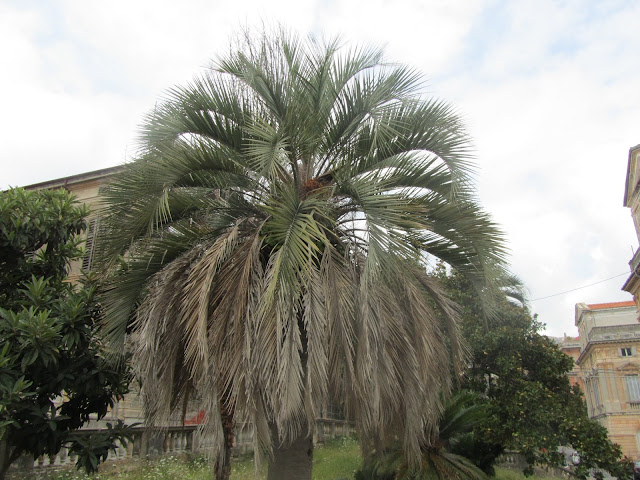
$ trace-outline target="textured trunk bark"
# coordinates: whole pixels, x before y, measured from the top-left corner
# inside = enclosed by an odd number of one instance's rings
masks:
[[[306,428],[291,444],[279,445],[277,438],[277,433],[274,425],[272,428],[272,435],[274,439],[274,448],[273,457],[270,461],[268,471],[267,480],[311,480],[313,457],[313,439]]]
[[[296,439],[290,443],[282,445],[278,439],[278,433],[275,424],[270,425],[272,443],[273,447],[273,456],[270,460],[268,469],[267,480],[311,480],[313,460],[313,436],[306,424]],[[308,353],[307,348],[308,340],[303,318],[303,312],[298,312],[298,326],[301,336],[302,351],[300,352],[302,367],[304,373],[303,377],[307,376],[307,367]]]
[[[215,470],[216,472],[216,480],[229,480],[231,472],[231,456],[234,440],[235,420],[234,422],[233,414],[225,404],[221,401],[221,413],[224,433],[225,437],[224,454],[224,459],[218,459]]]
[[[216,480],[229,480],[231,472],[231,447],[225,444],[225,457],[222,462],[218,461],[216,464],[215,470]]]

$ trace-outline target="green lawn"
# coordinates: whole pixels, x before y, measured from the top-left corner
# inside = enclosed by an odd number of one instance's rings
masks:
[[[99,474],[90,477],[72,470],[44,477],[48,480],[205,480],[211,479],[211,471],[206,461],[199,457],[189,460],[167,457],[158,460],[147,462],[128,463],[114,462],[102,466]],[[326,480],[351,479],[361,460],[358,444],[356,440],[349,438],[340,438],[323,445],[315,446],[314,457],[313,480]],[[247,480],[264,479],[266,470],[265,465],[260,468],[257,477],[252,457],[242,457],[233,460],[231,480]],[[525,480],[524,476],[519,472],[502,469],[497,470],[496,480]],[[551,480],[551,477],[528,477],[528,480]]]
[[[339,478],[352,479],[355,471],[359,466],[361,462],[361,458],[357,441],[351,438],[340,438],[324,444],[317,445],[314,449],[314,455],[313,480],[335,480]],[[255,480],[254,474],[255,470],[252,456],[247,458],[237,459],[232,465],[232,471],[231,480]],[[262,468],[261,475],[257,478],[265,478],[266,469]]]

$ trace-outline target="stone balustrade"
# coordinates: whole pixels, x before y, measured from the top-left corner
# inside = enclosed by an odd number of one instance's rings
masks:
[[[177,455],[188,452],[196,452],[200,451],[198,443],[199,436],[196,426],[181,426],[177,427],[169,427],[165,429],[149,429],[142,427],[134,428],[132,441],[128,442],[126,446],[120,444],[115,450],[109,452],[108,460],[119,460],[134,457],[141,457],[159,455]],[[75,455],[70,454],[67,448],[63,447],[58,454],[49,456],[41,456],[33,462],[33,469],[42,469],[47,467],[56,466],[74,465],[77,459]],[[89,435],[99,431],[87,429],[80,432],[83,434]],[[22,459],[21,463],[23,467],[27,466],[26,461]]]
[[[200,433],[196,425],[187,425],[183,426],[173,426],[162,429],[156,429],[141,427],[133,428],[133,438],[126,446],[120,445],[113,451],[109,452],[108,461],[114,461],[152,456],[169,455],[178,455],[186,453],[205,453],[212,443],[208,438]],[[22,474],[27,471],[37,472],[44,469],[69,466],[75,465],[77,458],[69,453],[68,449],[63,447],[58,454],[49,456],[41,456],[33,462],[26,456],[14,464],[10,472],[17,478],[23,478]],[[343,420],[325,419],[317,419],[313,442],[320,443],[341,436],[351,435],[355,431],[352,423]],[[253,428],[251,424],[236,426],[234,441],[234,454],[250,453],[253,449]],[[82,433],[89,435],[99,430],[93,429],[84,429]]]
[[[623,325],[605,326],[593,327],[588,334],[588,341],[592,342],[605,341],[614,341],[631,340],[640,338],[640,324],[636,325]]]

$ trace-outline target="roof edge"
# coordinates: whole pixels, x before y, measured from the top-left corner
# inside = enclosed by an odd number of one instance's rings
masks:
[[[590,310],[597,310],[608,309],[628,307],[637,306],[633,300],[629,300],[627,301],[623,301],[603,303],[593,304],[587,304],[587,308]]]
[[[119,172],[124,169],[124,165],[118,165],[118,166],[101,169],[78,174],[33,184],[22,187],[27,190],[40,189],[44,189],[62,187],[90,180],[98,179],[110,176]]]

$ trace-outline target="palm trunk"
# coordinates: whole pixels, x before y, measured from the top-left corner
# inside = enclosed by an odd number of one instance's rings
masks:
[[[235,423],[233,414],[225,403],[221,401],[221,413],[224,433],[225,437],[224,442],[224,458],[219,458],[216,464],[215,470],[216,472],[216,480],[229,480],[231,472],[231,455],[234,442],[234,437]]]
[[[289,444],[279,445],[277,433],[275,425],[271,425],[271,429],[274,447],[273,456],[269,463],[267,480],[311,480],[313,457],[313,438],[305,427],[298,437]]]
[[[216,480],[229,480],[231,472],[231,447],[227,444],[225,444],[224,451],[224,459],[220,459],[216,462],[215,471],[215,476]]]
[[[297,438],[293,439],[290,443],[284,444],[280,443],[276,425],[272,423],[270,427],[273,449],[273,456],[270,460],[268,469],[267,480],[311,480],[313,461],[313,432],[309,431],[308,424],[305,423]],[[307,333],[304,324],[302,312],[298,313],[298,325],[301,335],[301,342],[302,346],[301,357],[302,368],[304,378],[307,374],[307,362],[308,358],[307,345],[308,344]]]

